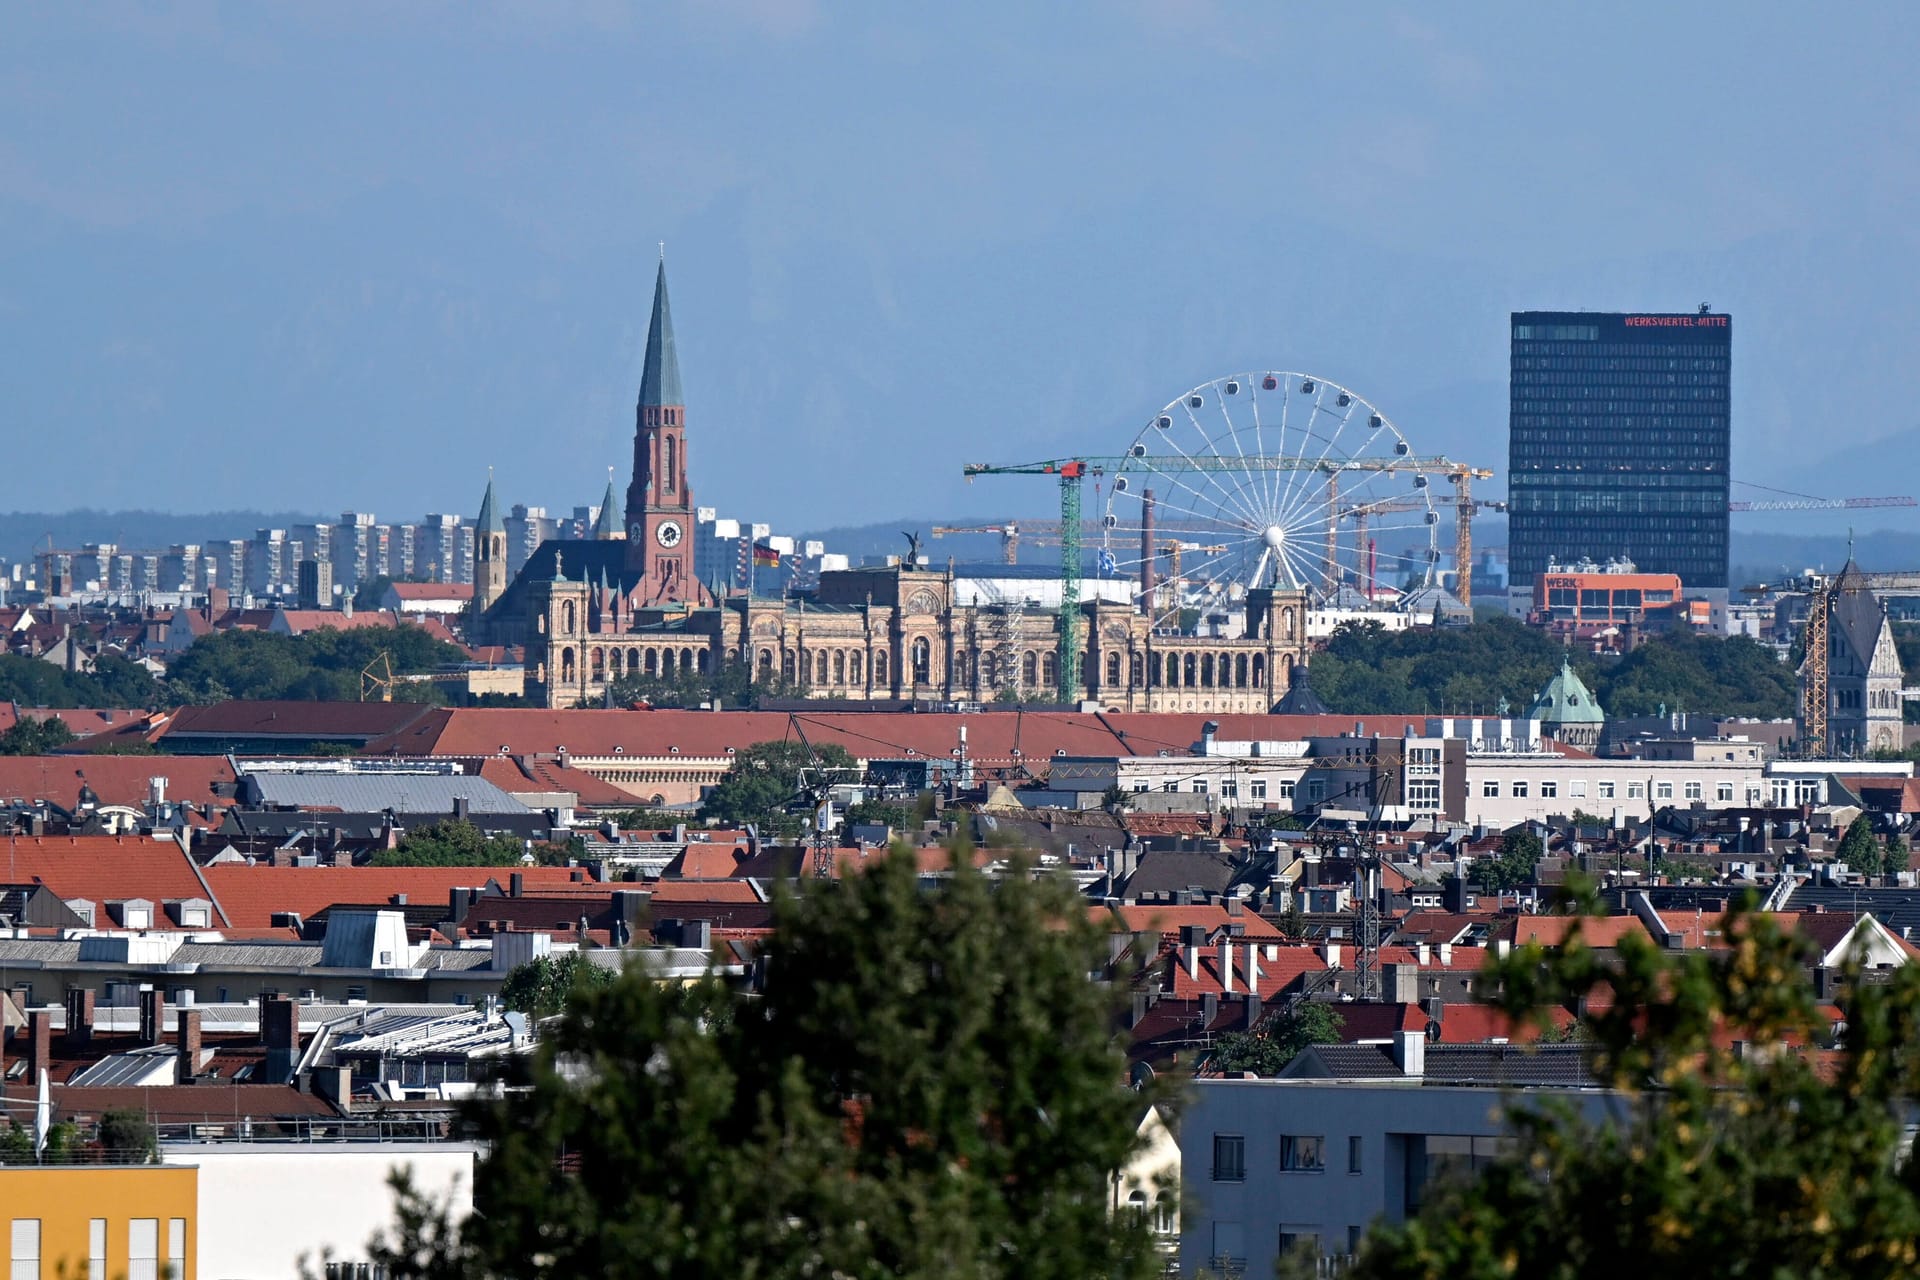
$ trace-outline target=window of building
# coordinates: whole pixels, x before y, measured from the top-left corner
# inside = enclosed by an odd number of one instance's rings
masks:
[[[1176,1201],[1173,1195],[1163,1190],[1155,1200],[1153,1230],[1162,1235],[1173,1235],[1176,1230]]]
[[[1284,779],[1278,782],[1278,797],[1291,802],[1295,794],[1296,784],[1294,780]]]
[[[1655,784],[1655,798],[1659,800],[1672,800],[1674,796],[1674,787],[1671,781],[1663,781]]]
[[[1323,800],[1325,795],[1325,781],[1321,779],[1308,780],[1306,798],[1309,803],[1317,803]]]
[[[1348,1170],[1350,1174],[1357,1174],[1363,1171],[1363,1139],[1357,1135],[1348,1137]]]
[[[1245,1180],[1245,1139],[1242,1134],[1215,1134],[1213,1138],[1213,1182],[1240,1182]]]
[[[1575,798],[1585,798],[1587,794],[1587,783],[1583,780],[1576,780],[1569,783],[1569,796]]]
[[[1688,781],[1684,784],[1685,792],[1685,799],[1692,801],[1702,800],[1704,795],[1702,782],[1697,781]]]
[[[1279,1252],[1282,1257],[1292,1254],[1317,1263],[1320,1251],[1318,1231],[1307,1227],[1291,1225],[1284,1225],[1280,1227],[1278,1240]]]
[[[1240,1274],[1244,1272],[1247,1262],[1243,1228],[1241,1223],[1234,1221],[1215,1221],[1212,1230],[1212,1248],[1208,1258],[1217,1272]]]
[[[40,1280],[41,1223],[38,1219],[19,1218],[11,1221],[11,1280]]]
[[[88,1280],[107,1280],[107,1220],[103,1218],[90,1219],[89,1230],[89,1245]]]
[[[1529,794],[1529,783],[1524,780],[1517,780],[1512,783],[1511,790],[1512,797],[1517,799],[1528,798]]]
[[[1249,783],[1249,798],[1265,800],[1268,794],[1268,783],[1264,780],[1254,780]]]
[[[1193,780],[1192,790],[1194,794],[1204,795],[1209,793],[1209,783],[1207,779],[1202,778]]]
[[[1228,780],[1223,782],[1221,790],[1222,797],[1232,799],[1238,797],[1238,786],[1237,781],[1232,780]]]
[[[1596,783],[1596,795],[1602,799],[1615,799],[1615,782],[1602,780]]]
[[[172,1218],[168,1220],[167,1274],[172,1277],[184,1277],[190,1274],[187,1264],[186,1249],[186,1220],[182,1218]]]
[[[1440,807],[1440,782],[1436,779],[1412,779],[1407,784],[1407,804],[1410,809],[1418,811],[1437,811]]]
[[[1133,784],[1132,789],[1134,793],[1147,793],[1150,789],[1150,784],[1145,781],[1138,781]]]
[[[1642,799],[1645,795],[1645,784],[1638,782],[1628,782],[1627,787],[1627,799]]]
[[[1500,794],[1500,784],[1498,780],[1483,780],[1482,789],[1483,798],[1498,798]]]
[[[159,1259],[158,1218],[137,1218],[129,1221],[128,1234],[129,1263],[126,1280],[159,1280]]]
[[[1179,782],[1176,780],[1166,782],[1162,784],[1162,791],[1165,793],[1178,793],[1180,789]]]
[[[1324,1137],[1315,1135],[1283,1135],[1280,1139],[1280,1170],[1285,1171],[1325,1171]]]
[[[1540,797],[1545,798],[1557,798],[1558,792],[1558,785],[1556,780],[1542,780],[1540,787]]]

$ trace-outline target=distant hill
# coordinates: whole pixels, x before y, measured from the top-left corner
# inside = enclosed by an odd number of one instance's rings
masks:
[[[183,543],[204,543],[214,540],[251,537],[258,528],[282,528],[328,518],[305,513],[224,511],[196,514],[83,509],[62,513],[0,512],[0,559],[28,560],[36,549],[44,550],[50,534],[56,547],[67,550],[88,543],[110,542],[131,549],[152,550]]]

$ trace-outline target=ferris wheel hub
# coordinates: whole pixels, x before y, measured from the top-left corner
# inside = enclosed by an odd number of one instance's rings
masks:
[[[1279,551],[1285,542],[1285,532],[1279,525],[1268,524],[1262,533],[1262,539],[1268,550]]]

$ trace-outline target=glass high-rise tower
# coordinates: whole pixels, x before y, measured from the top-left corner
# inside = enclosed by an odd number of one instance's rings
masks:
[[[1705,310],[1689,314],[1618,314],[1579,312],[1524,312],[1512,314],[1509,463],[1509,556],[1512,583],[1527,586],[1555,560],[1630,558],[1642,571],[1679,574],[1684,587],[1726,589],[1728,566],[1731,317]]]

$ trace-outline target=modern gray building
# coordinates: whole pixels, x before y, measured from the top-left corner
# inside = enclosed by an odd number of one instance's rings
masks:
[[[1510,582],[1527,587],[1554,561],[1629,559],[1643,572],[1678,574],[1685,589],[1726,590],[1728,571],[1731,317],[1704,309],[1692,314],[1620,314],[1589,312],[1518,312],[1511,316],[1509,515]]]

